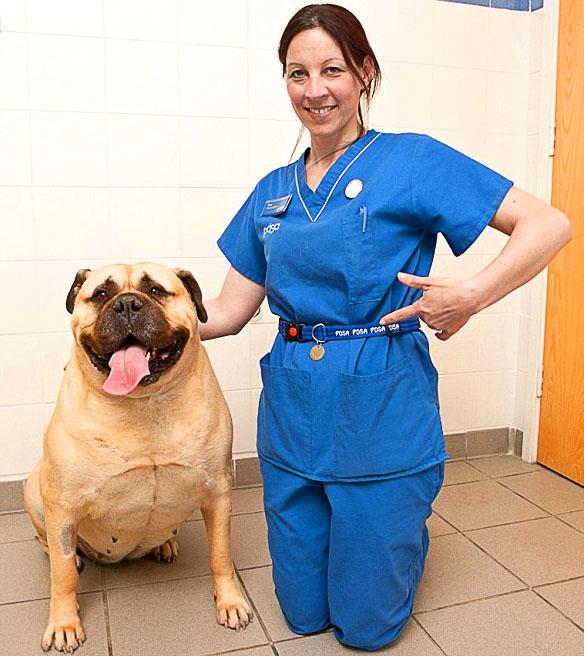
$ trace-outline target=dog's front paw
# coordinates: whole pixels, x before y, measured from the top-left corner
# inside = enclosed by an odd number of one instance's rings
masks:
[[[53,644],[56,650],[72,653],[86,640],[84,629],[78,616],[53,620],[50,618],[41,644],[43,651],[48,651]]]
[[[163,544],[155,548],[150,552],[150,556],[159,562],[164,561],[170,563],[174,562],[178,556],[179,546],[176,540],[171,538]]]
[[[234,597],[217,599],[216,603],[217,617],[217,622],[225,627],[236,630],[245,629],[249,623],[253,621],[253,611],[243,597],[238,595]]]

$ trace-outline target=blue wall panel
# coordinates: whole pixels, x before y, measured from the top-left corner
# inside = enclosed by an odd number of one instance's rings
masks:
[[[439,0],[441,1],[470,4],[487,7],[513,10],[520,11],[534,11],[543,7],[544,0]]]

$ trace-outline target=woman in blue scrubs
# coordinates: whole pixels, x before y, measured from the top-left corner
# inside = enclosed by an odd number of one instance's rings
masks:
[[[412,614],[415,591],[423,572],[429,541],[426,523],[444,479],[445,451],[437,391],[438,375],[430,359],[427,336],[419,328],[422,319],[443,341],[459,330],[471,316],[535,276],[570,238],[570,225],[564,214],[515,187],[511,180],[427,135],[383,133],[364,127],[363,113],[380,79],[379,66],[360,23],[349,11],[334,5],[310,5],[297,12],[282,34],[279,52],[291,105],[311,136],[311,145],[295,163],[277,169],[261,179],[217,243],[232,265],[219,297],[206,303],[210,321],[199,326],[203,340],[237,332],[248,322],[267,294],[270,310],[281,318],[271,351],[260,360],[263,384],[258,413],[258,451],[264,485],[264,499],[276,594],[290,630],[303,635],[332,627],[338,641],[372,651],[395,640]],[[488,224],[511,236],[503,251],[485,270],[465,281],[428,277],[439,232],[443,234],[456,257],[466,251]]]

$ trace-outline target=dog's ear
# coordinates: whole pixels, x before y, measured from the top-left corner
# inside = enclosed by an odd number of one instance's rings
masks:
[[[204,323],[207,321],[208,317],[202,301],[202,292],[197,282],[190,271],[178,268],[173,269],[173,270],[187,290],[196,308],[198,320]]]
[[[74,308],[75,300],[81,287],[82,286],[91,270],[89,269],[80,269],[77,273],[67,296],[66,303],[66,308],[68,312],[72,314]]]

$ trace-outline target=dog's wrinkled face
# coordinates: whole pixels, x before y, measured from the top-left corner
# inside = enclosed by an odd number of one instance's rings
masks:
[[[83,269],[78,272],[67,298],[67,310],[72,313],[72,327],[77,345],[81,347],[94,368],[107,377],[102,389],[111,394],[118,395],[130,394],[138,385],[143,387],[157,382],[178,363],[189,341],[197,330],[197,319],[204,322],[207,318],[199,286],[190,272],[152,263],[140,263],[133,265],[109,265],[93,271]]]

